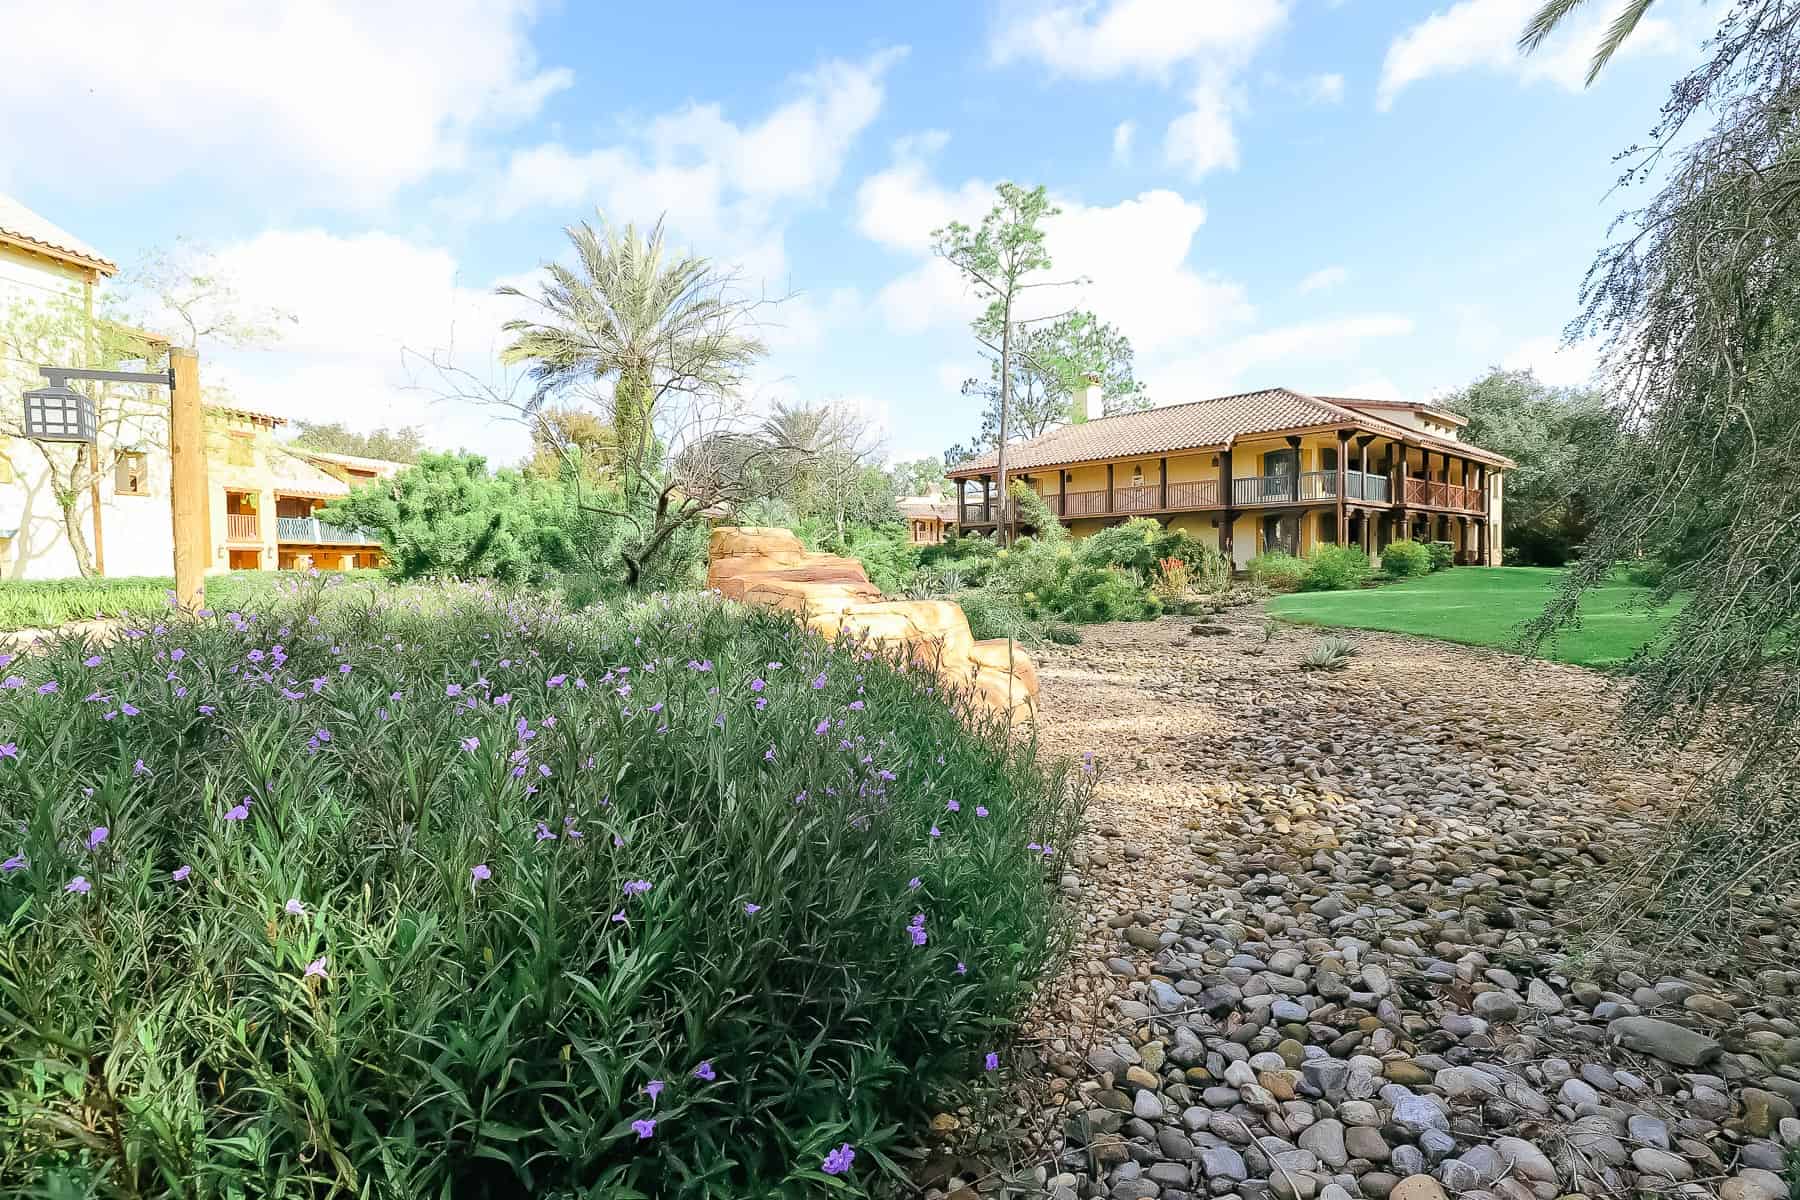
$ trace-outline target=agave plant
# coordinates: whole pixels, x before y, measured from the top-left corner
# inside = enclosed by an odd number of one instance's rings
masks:
[[[1302,671],[1343,670],[1349,665],[1349,660],[1359,651],[1353,643],[1338,637],[1325,637],[1320,639],[1302,655],[1298,665]]]

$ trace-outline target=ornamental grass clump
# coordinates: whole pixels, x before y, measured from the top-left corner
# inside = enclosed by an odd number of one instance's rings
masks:
[[[1091,785],[1087,770],[1045,761],[937,682],[850,642],[828,646],[785,617],[696,596],[573,615],[543,602],[460,585],[439,590],[284,589],[253,610],[148,621],[105,646],[70,637],[0,664],[0,1192],[67,1195],[802,1196],[833,1186],[858,1195],[894,1168],[890,1150],[946,1090],[975,1079],[1067,942],[1054,882]]]

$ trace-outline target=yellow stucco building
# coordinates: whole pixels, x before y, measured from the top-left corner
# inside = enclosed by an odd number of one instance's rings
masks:
[[[1460,563],[1499,564],[1502,548],[1504,474],[1513,461],[1459,439],[1464,419],[1427,404],[1318,396],[1276,388],[1089,420],[1080,420],[1008,447],[1008,474],[1030,486],[1077,537],[1133,517],[1148,517],[1211,539],[1240,570],[1257,554],[1277,548],[1301,556],[1324,544],[1359,545],[1375,558],[1394,540],[1450,541]],[[958,524],[966,531],[994,530],[1001,513],[992,451],[946,472],[957,485]],[[1077,416],[1100,404],[1098,388],[1089,387],[1076,401]]]

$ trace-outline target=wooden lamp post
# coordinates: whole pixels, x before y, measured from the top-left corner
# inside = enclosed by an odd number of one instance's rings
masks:
[[[170,426],[171,489],[175,590],[179,606],[193,612],[204,605],[203,579],[210,541],[206,491],[207,482],[197,356],[191,349],[171,348],[168,372],[131,372],[77,368],[39,367],[49,386],[25,392],[24,435],[35,440],[94,444],[98,435],[93,399],[68,385],[69,380],[133,383],[167,386],[171,391]]]

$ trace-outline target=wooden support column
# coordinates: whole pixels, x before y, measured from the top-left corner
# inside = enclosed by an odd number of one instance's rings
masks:
[[[1402,443],[1395,447],[1398,451],[1398,470],[1396,476],[1389,482],[1393,492],[1392,500],[1396,507],[1395,521],[1397,529],[1401,531],[1400,536],[1389,540],[1405,540],[1410,538],[1410,521],[1407,506],[1407,488],[1409,467],[1407,447]]]
[[[1347,546],[1349,539],[1347,480],[1349,445],[1352,433],[1349,429],[1340,429],[1337,434],[1338,448],[1336,459],[1336,545]]]
[[[1228,568],[1232,563],[1233,544],[1233,529],[1235,518],[1233,488],[1232,451],[1227,447],[1219,454],[1219,503],[1223,506],[1219,529],[1219,549],[1226,559]]]
[[[1289,436],[1284,439],[1292,452],[1292,464],[1290,475],[1291,496],[1294,502],[1298,503],[1300,499],[1300,456],[1301,438],[1297,436]],[[1294,549],[1298,550],[1298,544]]]
[[[1159,508],[1165,511],[1168,509],[1168,477],[1167,473],[1168,465],[1167,457],[1161,457],[1159,461]]]
[[[172,391],[170,425],[171,488],[175,589],[179,606],[190,611],[204,607],[203,577],[210,558],[211,534],[207,492],[208,488],[197,354],[186,348],[172,348],[169,353],[174,382]]]
[[[1477,519],[1477,565],[1489,566],[1488,522],[1484,519]]]
[[[1114,464],[1108,462],[1106,470],[1106,510],[1108,514],[1112,514],[1114,507]]]
[[[967,479],[957,479],[956,483],[958,490],[957,505],[959,529],[968,525],[967,500]]]
[[[1059,515],[1066,523],[1068,519],[1067,500],[1067,484],[1069,472],[1060,468],[1058,472],[1059,480]]]

